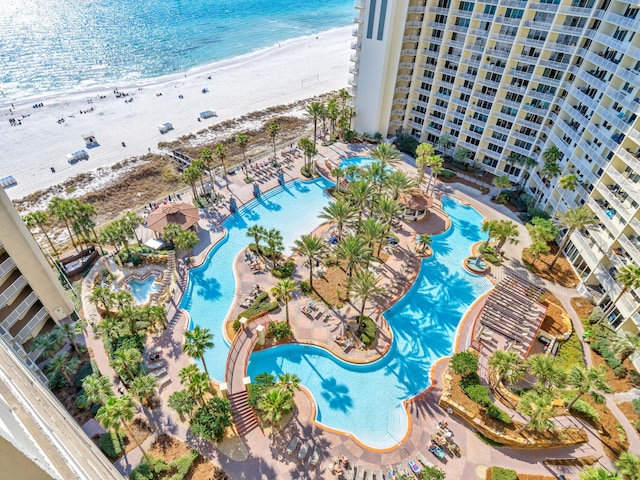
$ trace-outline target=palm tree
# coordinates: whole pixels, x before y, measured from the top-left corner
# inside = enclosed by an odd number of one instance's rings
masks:
[[[242,152],[243,156],[243,160],[246,164],[247,159],[246,156],[246,149],[248,145],[249,141],[248,136],[244,134],[240,133],[235,137],[235,142],[240,148]]]
[[[200,153],[199,159],[203,162],[207,169],[209,173],[210,182],[212,190],[214,188],[213,167],[214,167],[213,160],[213,153],[211,149],[207,148],[203,148]]]
[[[375,255],[379,258],[381,248],[383,240],[384,240],[388,230],[382,221],[372,216],[361,222],[359,234],[364,241],[367,242],[369,248],[373,251],[376,243],[379,245]]]
[[[265,241],[267,244],[272,261],[275,267],[277,261],[281,256],[284,249],[283,239],[282,235],[280,231],[274,228],[268,230],[266,234]]]
[[[380,195],[382,191],[383,185],[385,185],[389,174],[390,173],[389,168],[386,164],[380,161],[376,161],[378,162],[374,162],[363,169],[363,173],[362,178],[366,181],[372,185],[378,195]]]
[[[70,223],[75,217],[75,208],[78,201],[73,199],[63,199],[60,197],[55,197],[50,200],[48,207],[49,211],[60,221],[64,222],[72,244],[75,248],[76,244],[75,239],[71,231]],[[75,202],[71,201],[75,200]]]
[[[75,356],[69,360],[69,353],[61,353],[54,357],[46,367],[47,377],[52,384],[55,384],[54,378],[59,374],[63,376],[68,386],[73,386],[73,382],[71,378],[71,375],[75,374],[80,366],[81,360]]]
[[[158,384],[158,380],[156,376],[151,374],[136,377],[130,385],[129,388],[131,395],[137,399],[140,404],[149,406],[152,400],[155,395]]]
[[[370,156],[386,165],[394,165],[398,163],[400,159],[401,154],[393,144],[389,143],[381,143],[371,150]]]
[[[632,264],[623,266],[616,275],[616,279],[622,286],[620,291],[605,312],[602,317],[603,318],[607,317],[612,312],[615,307],[615,305],[629,288],[635,289],[640,287],[640,267]]]
[[[280,130],[279,126],[275,123],[270,123],[267,128],[269,137],[271,138],[273,146],[274,158],[275,160],[276,154],[276,139],[278,135]]]
[[[562,158],[564,154],[562,152],[558,147],[554,145],[542,153],[542,158],[544,163],[558,163]]]
[[[256,246],[256,252],[259,256],[261,253],[260,246],[259,244],[261,240],[265,239],[267,232],[265,228],[256,224],[249,227],[246,232],[247,236],[253,238]]]
[[[348,184],[347,191],[348,196],[358,212],[358,218],[357,223],[360,224],[364,210],[370,199],[372,194],[372,186],[367,182],[363,180],[358,180],[356,181],[352,181]]]
[[[461,147],[461,148],[456,149],[453,156],[454,160],[458,162],[463,164],[467,164],[467,160],[468,160],[473,157],[473,152],[465,147]]]
[[[187,263],[190,263],[191,257],[191,250],[198,244],[200,240],[197,234],[192,230],[186,230],[179,233],[174,240],[174,245],[177,250],[185,250],[187,253]]]
[[[313,139],[313,144],[316,145],[317,143],[317,126],[318,120],[322,115],[324,111],[324,108],[322,104],[318,102],[312,102],[305,110],[306,114],[312,119],[313,123],[314,134]]]
[[[214,341],[213,343],[214,334],[209,331],[211,330],[204,328],[196,327],[185,333],[185,342],[182,348],[184,353],[193,358],[197,358],[201,361],[207,377],[209,377],[207,366],[204,358],[204,354],[206,350],[214,347]]]
[[[297,282],[291,279],[282,279],[277,282],[275,286],[271,290],[271,292],[277,300],[284,299],[286,316],[286,321],[287,325],[290,325],[288,303],[291,298],[291,294],[297,290],[298,286]]]
[[[356,209],[351,204],[344,200],[337,200],[339,201],[331,202],[325,206],[319,216],[321,218],[327,220],[332,224],[336,226],[337,232],[339,237],[342,237],[344,227],[352,223],[355,218]]]
[[[393,219],[401,214],[402,208],[398,201],[386,196],[382,196],[377,198],[375,205],[375,212],[380,218],[388,233],[391,228]]]
[[[341,107],[343,111],[346,107],[346,102],[352,97],[348,90],[344,88],[341,88],[338,92],[338,98],[340,98],[342,104]]]
[[[622,364],[627,358],[636,353],[640,352],[640,335],[627,332],[623,332],[623,336],[615,335],[608,336],[608,344],[610,348],[617,357]]]
[[[170,243],[175,246],[175,241],[178,236],[182,233],[182,229],[179,224],[173,223],[169,223],[163,228],[162,237],[164,240]]]
[[[219,160],[221,162],[223,174],[226,182],[226,187],[230,192],[230,183],[227,178],[227,171],[225,163],[225,159],[227,154],[227,148],[224,144],[220,143],[215,146],[214,152],[216,156]]]
[[[201,190],[203,195],[205,194],[205,189],[204,185],[203,180],[204,171],[206,170],[206,166],[204,162],[200,159],[196,159],[191,162],[190,166],[191,166],[197,169],[199,174],[199,181],[201,186]]]
[[[78,330],[76,329],[75,324],[63,324],[57,327],[62,337],[70,341],[76,353],[80,354],[81,353],[76,342],[76,339],[79,334]],[[77,321],[81,323],[83,322]]]
[[[188,388],[188,386],[192,383],[192,379],[193,379],[195,375],[201,373],[197,365],[193,364],[189,364],[180,370],[178,376],[182,385]]]
[[[196,188],[195,182],[200,178],[200,171],[194,166],[191,165],[185,169],[182,174],[182,180],[187,184],[191,186],[194,200],[198,198],[198,194]]]
[[[32,342],[30,349],[31,352],[42,350],[41,355],[47,358],[49,358],[60,348],[62,340],[61,332],[57,329],[52,329],[49,333],[35,337]]]
[[[124,215],[120,220],[124,228],[132,233],[136,240],[139,246],[141,244],[141,239],[137,236],[136,228],[144,223],[144,219],[139,215],[132,211],[127,211]]]
[[[151,471],[153,472],[154,465],[146,451],[142,447],[138,440],[127,427],[127,423],[132,421],[136,412],[136,405],[130,395],[124,395],[120,397],[112,397],[108,398],[106,403],[98,410],[95,417],[106,430],[113,430],[117,433],[124,429],[128,437],[133,440],[143,455]]]
[[[518,242],[517,238],[519,234],[518,227],[513,221],[509,220],[499,220],[498,227],[495,233],[495,237],[498,241],[498,245],[496,247],[496,251],[500,252],[502,248],[507,241],[511,244],[517,244]]]
[[[540,176],[544,185],[547,185],[549,180],[560,176],[562,171],[558,163],[556,162],[545,162],[543,166],[540,171]],[[539,188],[538,196],[535,203],[537,204],[541,199],[543,194],[543,189]]]
[[[606,383],[606,372],[604,364],[597,368],[595,367],[586,368],[581,365],[573,365],[567,376],[567,384],[578,391],[577,395],[571,400],[567,407],[570,410],[578,399],[585,394],[589,394],[596,402],[600,403],[604,402],[604,398],[600,392],[611,393],[611,390]]]
[[[388,192],[392,199],[397,200],[400,195],[409,191],[416,187],[416,183],[415,179],[409,177],[405,171],[395,170],[389,173],[384,183],[385,189]]]
[[[521,433],[526,429],[537,431],[543,431],[553,429],[555,425],[550,418],[554,414],[552,406],[553,398],[549,392],[538,393],[534,391],[530,391],[521,396],[517,409],[521,413],[529,417],[529,421],[519,429],[517,433]]]
[[[316,261],[325,253],[326,249],[324,241],[321,237],[310,235],[304,235],[294,241],[294,248],[296,252],[305,257],[309,263],[309,283],[311,288],[313,288],[313,269]]]
[[[577,187],[579,183],[579,177],[575,174],[569,174],[560,178],[557,183],[557,187],[562,188],[563,190],[557,206],[554,213],[558,210],[564,198],[566,191],[568,190],[573,192]]]
[[[282,418],[282,416],[291,412],[295,406],[293,395],[288,391],[282,388],[274,387],[267,391],[258,402],[258,409],[263,412],[265,420],[272,422],[274,424],[278,424]]]
[[[438,145],[442,147],[443,150],[443,154],[446,155],[447,150],[455,145],[455,143],[451,135],[444,134],[439,137],[439,138],[437,142]]]
[[[540,392],[549,392],[554,388],[563,384],[565,377],[565,372],[560,369],[555,357],[551,357],[545,354],[534,354],[527,358],[525,364],[528,369],[536,378],[535,389]]]
[[[82,383],[83,397],[78,399],[78,403],[84,405],[88,408],[92,404],[100,404],[104,405],[109,397],[113,396],[111,381],[107,376],[101,375],[99,372],[95,372],[84,378]]]
[[[341,167],[336,167],[331,170],[330,175],[336,178],[336,189],[337,191],[341,191],[340,186],[340,179],[345,176],[344,175],[344,169],[340,168]]]
[[[426,170],[426,168],[429,164],[429,158],[434,155],[434,148],[432,144],[428,143],[420,143],[416,148],[416,164],[418,168],[418,184],[421,184]]]
[[[509,179],[509,175],[501,175],[503,176],[495,177],[492,182],[495,187],[496,187],[500,189],[508,189],[512,188],[513,185]]]
[[[39,228],[45,237],[54,253],[56,256],[58,253],[55,247],[44,226],[48,219],[46,212],[42,211],[33,211],[23,217],[23,220],[29,229]]]
[[[579,480],[624,480],[622,476],[618,473],[614,472],[610,472],[602,467],[597,467],[589,466],[579,473]]]
[[[295,391],[299,390],[300,381],[301,381],[299,377],[295,374],[287,373],[279,375],[277,385],[286,391],[288,391],[293,394]]]
[[[350,279],[352,276],[354,267],[369,262],[371,259],[371,250],[366,246],[366,242],[357,236],[351,235],[341,239],[337,245],[335,252],[337,258],[347,262],[347,272]]]
[[[495,350],[489,359],[488,364],[492,371],[493,372],[495,381],[494,386],[499,382],[504,382],[505,380],[509,382],[515,382],[524,378],[526,372],[520,355],[515,352],[500,350]]]
[[[433,240],[431,235],[425,234],[421,234],[418,239],[418,244],[419,244],[421,248],[420,249],[422,253],[426,253],[425,252],[429,246],[430,249],[430,246]]]
[[[348,284],[349,293],[360,299],[362,302],[360,308],[358,321],[359,323],[359,329],[362,328],[362,324],[367,300],[374,296],[378,295],[382,293],[382,289],[379,285],[380,278],[369,270],[364,269],[355,272]]]
[[[563,238],[556,254],[548,269],[551,270],[554,266],[574,231],[578,230],[582,230],[586,228],[596,226],[599,222],[599,221],[591,209],[587,206],[580,206],[567,210],[568,211],[557,212],[554,218],[555,222],[559,228],[566,228],[567,231]]]
[[[481,231],[488,234],[487,239],[485,243],[485,249],[489,244],[489,243],[495,236],[500,227],[499,220],[484,220],[481,225]]]
[[[304,165],[308,173],[311,175],[312,171],[311,167],[313,163],[313,159],[317,152],[316,146],[314,144],[310,139],[304,137],[299,140],[298,145],[303,150],[304,156]]]
[[[111,360],[111,363],[118,376],[123,377],[123,373],[127,373],[130,382],[135,378],[134,369],[137,372],[142,359],[142,353],[136,348],[126,348],[117,350]]]
[[[326,107],[326,115],[330,122],[330,136],[333,137],[335,130],[336,122],[340,115],[340,111],[337,102],[337,98],[333,98],[329,100],[329,101]]]
[[[619,473],[628,478],[632,480],[636,480],[640,479],[640,457],[630,452],[622,452],[615,464],[618,469],[619,469]]]
[[[428,195],[432,191],[435,186],[438,174],[442,171],[444,161],[441,156],[437,155],[433,155],[427,159],[427,164],[430,168],[430,172],[428,181],[427,186],[425,191]]]

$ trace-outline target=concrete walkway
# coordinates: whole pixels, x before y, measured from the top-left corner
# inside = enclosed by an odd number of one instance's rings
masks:
[[[168,383],[160,392],[163,407],[150,413],[153,424],[158,432],[169,433],[197,448],[207,457],[220,464],[232,479],[310,479],[335,478],[330,472],[331,456],[346,454],[354,465],[386,470],[387,465],[406,464],[419,451],[427,456],[427,445],[436,422],[446,419],[463,454],[461,458],[449,457],[440,465],[450,478],[483,479],[486,466],[497,465],[513,468],[522,473],[575,475],[578,469],[567,467],[554,467],[553,472],[541,463],[545,458],[592,454],[593,446],[538,450],[498,449],[486,445],[467,427],[441,409],[437,403],[440,396],[440,380],[448,362],[442,359],[432,370],[433,385],[427,391],[407,403],[411,427],[406,438],[390,451],[372,451],[362,446],[351,437],[321,427],[314,422],[315,408],[309,396],[303,391],[296,393],[297,408],[293,420],[280,432],[267,437],[260,429],[251,430],[243,439],[247,454],[244,460],[233,460],[210,444],[201,443],[190,435],[186,427],[178,421],[166,403],[168,396],[181,388],[178,379],[179,370],[192,361],[182,354],[181,346],[188,323],[187,315],[176,308],[181,294],[179,281],[169,308],[169,318],[174,320],[169,329],[159,336],[148,338],[148,349],[159,349],[167,364]],[[380,340],[370,349],[362,351],[355,348],[346,353],[332,339],[358,311],[349,302],[340,309],[332,309],[324,320],[302,314],[300,308],[308,300],[297,293],[289,305],[296,339],[323,345],[337,355],[353,361],[369,361],[385,353],[391,340],[387,324],[377,315],[407,290],[418,269],[402,268],[403,262],[415,255],[414,234],[416,230],[432,233],[442,231],[446,225],[446,217],[435,208],[435,213],[425,224],[405,225],[399,230],[400,244],[380,270],[387,286],[402,271],[407,282],[404,288],[370,306],[366,313],[377,319],[381,328]],[[194,253],[193,265],[202,263],[213,243],[225,235],[220,223],[227,213],[228,198],[234,196],[239,206],[253,199],[252,185],[245,185],[240,175],[230,176],[230,191],[217,185],[225,200],[220,207],[201,210],[200,235],[203,240]],[[570,313],[577,332],[581,335],[581,325],[569,303],[570,298],[577,295],[576,291],[551,284],[531,275],[520,262],[522,247],[529,243],[528,231],[520,224],[520,244],[505,246],[507,259],[501,267],[493,268],[489,276],[495,283],[507,275],[517,275],[543,285],[557,295]],[[438,184],[438,195],[452,194],[475,207],[487,218],[510,218],[516,220],[515,215],[503,206],[488,203],[489,196],[462,184]],[[294,435],[310,443],[322,453],[318,466],[313,468],[285,454],[286,448]],[[360,145],[337,144],[330,147],[320,147],[318,162],[328,161],[337,165],[339,156],[365,155],[367,149]],[[248,292],[257,282],[241,255],[236,263],[239,293]],[[90,336],[87,341],[102,372],[114,376],[100,340]],[[608,399],[614,413],[626,430],[632,445],[631,450],[638,451],[638,439],[612,400]],[[140,460],[139,452],[135,450],[115,464],[122,473],[128,473]],[[458,350],[466,349],[469,326],[464,324],[456,344]],[[306,279],[308,274],[299,258],[295,273],[295,279]],[[296,177],[303,160],[299,157],[287,173],[287,177]],[[260,277],[261,290],[269,290],[276,280]],[[89,319],[94,311],[83,293],[83,303]],[[274,177],[260,186],[263,191],[278,184]],[[284,320],[284,311],[271,316],[276,320]],[[235,315],[241,310],[236,304],[228,314]],[[402,170],[415,171],[412,166],[403,163]],[[603,464],[610,467],[610,462],[603,458]],[[599,444],[594,435],[590,443]],[[240,373],[234,371],[233,382]],[[144,444],[153,442],[151,437]]]

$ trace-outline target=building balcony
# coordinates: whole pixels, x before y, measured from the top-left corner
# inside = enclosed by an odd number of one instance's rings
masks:
[[[601,255],[595,254],[597,253],[593,250],[598,248],[595,244],[592,239],[584,236],[581,233],[577,232],[572,235],[571,240],[574,245],[578,250],[583,259],[587,262],[591,270],[595,269],[602,259]]]
[[[45,322],[49,315],[44,307],[36,313],[23,329],[22,328],[16,337],[19,343],[22,343],[28,339],[32,334],[41,324]]]
[[[620,293],[622,289],[615,279],[612,273],[610,273],[603,265],[598,265],[594,271],[594,273],[603,288],[609,295],[611,299],[615,299]],[[625,317],[631,316],[636,310],[635,302],[629,300],[630,295],[627,293],[620,298],[616,304],[616,307],[621,314]]]
[[[410,28],[421,28],[422,26],[422,22],[420,21],[407,21],[405,25]]]
[[[480,60],[472,57],[463,57],[465,58],[461,58],[460,63],[463,64],[478,67],[480,66]]]
[[[571,15],[590,17],[592,16],[593,8],[591,7],[581,7],[565,5],[562,5],[559,10],[559,13]]]
[[[487,48],[485,52],[487,55],[506,60],[508,59],[510,54],[510,50],[502,49],[491,48]]]
[[[485,44],[477,44],[473,43],[472,45],[471,43],[466,45],[466,49],[470,51],[482,53],[485,49]]]
[[[599,67],[604,69],[608,72],[614,72],[618,69],[618,64],[611,61],[602,56],[602,52],[597,52],[589,51],[587,54],[586,59]]]
[[[623,226],[617,221],[614,222],[612,217],[610,217],[599,203],[591,196],[587,201],[587,205],[592,209],[598,218],[607,230],[615,237],[617,237],[621,234]]]
[[[551,29],[553,22],[551,21],[539,21],[529,20],[525,20],[521,23],[524,27],[531,28],[543,31],[548,31]]]
[[[9,273],[15,268],[15,264],[11,257],[7,257],[0,265],[0,283],[1,283],[5,276]]]
[[[507,25],[518,26],[519,26],[522,19],[520,18],[514,18],[503,16],[496,16],[495,18],[495,22]]]
[[[401,56],[416,56],[417,54],[417,48],[410,48],[408,49],[404,49],[400,51]]]
[[[613,38],[613,37],[602,32],[597,32],[594,38],[595,41],[603,44],[619,52],[625,52],[627,44],[624,43],[618,40]]]
[[[539,48],[543,48],[545,44],[545,41],[521,36],[516,39],[517,43],[521,45],[528,46],[532,47],[531,46]]]
[[[12,311],[8,312],[6,318],[1,323],[2,327],[8,331],[13,325],[23,318],[28,311],[38,299],[37,295],[33,292],[24,291],[23,295],[15,300],[13,304],[18,303]]]
[[[350,61],[356,63],[356,64],[359,63],[360,59],[360,57],[358,53],[355,53],[350,56]]]
[[[460,33],[468,33],[466,32],[470,29],[469,28],[468,26],[460,25],[450,25],[448,28],[448,30]]]
[[[431,6],[428,10],[430,14],[431,13],[438,14],[447,15],[451,12],[449,12],[450,9],[446,7]]]
[[[391,111],[391,115],[396,116],[404,116],[406,112],[406,110],[404,109],[392,109]]]
[[[407,10],[408,13],[424,13],[426,9],[425,5],[418,5],[416,6],[409,6]]]
[[[565,44],[554,42],[549,42],[546,47],[555,51],[565,53],[574,54],[577,47],[574,45]]]
[[[555,4],[541,3],[535,2],[537,3],[528,3],[528,7],[533,10],[537,11],[554,12],[558,10],[559,8],[559,4]]]
[[[606,12],[604,16],[604,21],[612,23],[616,26],[618,26],[635,31],[640,30],[640,19],[627,17],[611,12]]]
[[[618,240],[626,252],[636,264],[640,264],[640,241],[636,235],[633,241],[625,235],[621,235]]]
[[[8,304],[10,300],[18,294],[27,284],[25,277],[20,274],[17,278],[0,293],[0,308],[1,308]]]
[[[397,76],[397,80],[404,81],[406,81],[411,82],[412,78],[412,76],[410,75],[401,74]]]
[[[637,85],[640,81],[640,76],[636,70],[632,70],[623,66],[619,65],[615,73],[616,75],[624,80],[629,82],[632,84]]]
[[[355,8],[358,9],[365,9],[366,5],[366,1],[364,0],[356,0],[355,4]]]

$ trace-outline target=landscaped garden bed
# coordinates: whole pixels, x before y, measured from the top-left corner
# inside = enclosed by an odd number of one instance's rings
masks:
[[[522,255],[522,259],[525,265],[531,272],[544,279],[568,288],[573,288],[578,284],[580,280],[576,275],[570,264],[563,255],[560,255],[552,270],[549,270],[549,266],[552,262],[558,250],[558,245],[554,242],[549,242],[550,249],[548,253],[542,254],[537,259],[530,255],[528,247],[524,249]]]

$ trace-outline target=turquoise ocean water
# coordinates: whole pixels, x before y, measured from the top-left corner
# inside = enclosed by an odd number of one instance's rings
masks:
[[[63,0],[0,0],[0,84],[5,97],[13,100],[119,82],[125,83],[184,71],[216,61],[238,56],[291,39],[351,24],[354,12],[352,0]]]

